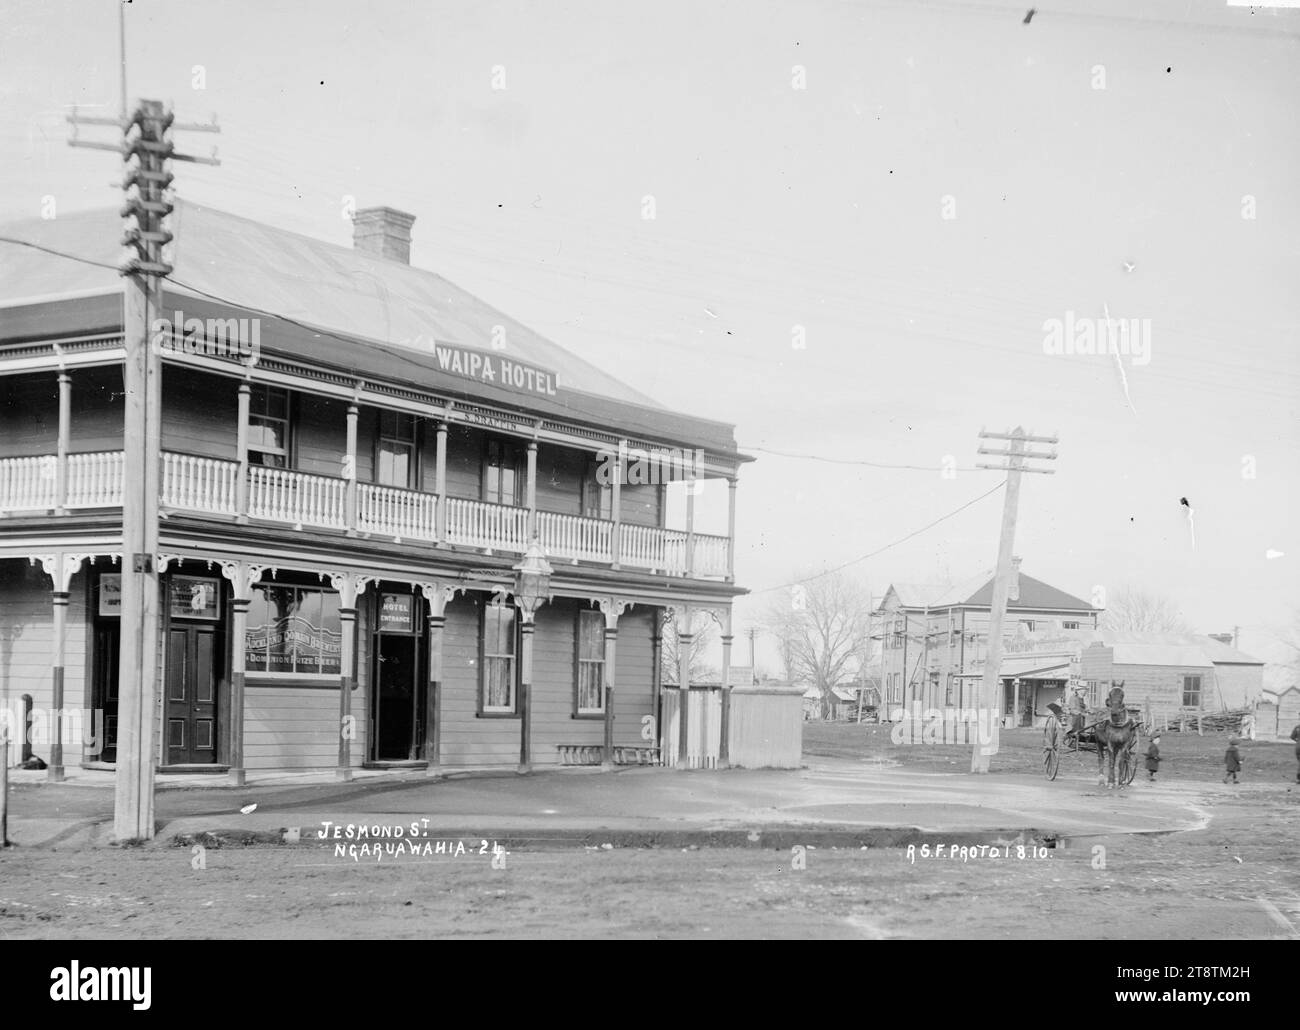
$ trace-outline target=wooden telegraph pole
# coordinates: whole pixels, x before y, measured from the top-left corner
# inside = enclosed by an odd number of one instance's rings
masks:
[[[176,154],[169,136],[175,116],[158,101],[142,100],[120,119],[70,115],[74,130],[70,145],[120,153],[125,163],[122,187],[127,197],[121,213],[126,222],[122,244],[135,252],[118,270],[128,280],[124,300],[124,426],[122,579],[118,733],[114,836],[119,841],[148,839],[154,836],[154,771],[160,737],[158,691],[160,643],[159,635],[158,512],[160,460],[161,358],[159,349],[151,345],[150,328],[161,307],[161,281],[173,271],[163,257],[163,247],[173,239],[162,222],[174,208],[166,196],[173,177],[166,167],[169,159],[219,165],[218,159]],[[121,142],[105,143],[78,139],[75,128],[84,125],[114,126],[122,132]],[[215,123],[208,125],[174,125],[179,129],[219,132]]]
[[[1027,443],[1058,444],[1058,438],[1028,436],[1023,428],[1017,427],[1009,433],[992,433],[981,430],[979,438],[1010,441],[1007,449],[978,448],[978,453],[1005,456],[1007,460],[1004,465],[980,463],[976,467],[1007,471],[1008,476],[990,615],[989,639],[981,691],[981,708],[989,728],[989,739],[983,740],[978,732],[973,747],[971,773],[989,772],[991,756],[997,752],[1002,705],[1000,695],[1001,680],[999,674],[1002,655],[1002,630],[1008,598],[1019,500],[1021,473],[1053,474],[1054,470],[1029,467],[1028,459],[1055,460],[1058,453],[1033,453],[1026,448]]]

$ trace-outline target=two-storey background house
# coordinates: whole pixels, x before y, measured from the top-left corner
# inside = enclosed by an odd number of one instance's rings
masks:
[[[892,584],[874,615],[881,648],[886,713],[895,721],[918,704],[921,709],[976,709],[988,648],[994,575],[987,571],[961,584]],[[1032,725],[1047,704],[1062,697],[1083,632],[1095,629],[1102,610],[1055,587],[1020,573],[1020,559],[1015,557],[1003,630],[1004,654],[1000,669],[1002,718],[1008,725]]]
[[[736,482],[742,462],[731,425],[672,412],[440,277],[409,265],[412,217],[385,207],[358,212],[350,249],[185,202],[169,217],[171,276],[162,282],[161,314],[171,325],[150,326],[161,355],[161,452],[157,567],[162,573],[156,760],[160,770],[227,769],[238,782],[246,770],[371,765],[458,767],[556,764],[563,756],[654,745],[663,739],[659,650],[664,620],[707,609],[722,623],[724,669],[730,654]],[[105,723],[102,746],[69,744],[68,762],[115,762],[123,492],[143,487],[123,480],[124,281],[116,271],[122,227],[116,210],[6,227],[5,234],[36,246],[0,245],[0,702],[101,712]],[[515,567],[535,540],[552,568],[548,600],[530,623],[514,603]],[[532,687],[526,710],[519,703],[523,635],[532,641]]]

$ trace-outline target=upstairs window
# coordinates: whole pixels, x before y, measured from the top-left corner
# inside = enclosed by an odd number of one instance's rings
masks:
[[[585,517],[613,521],[613,493],[612,484],[602,484],[597,476],[598,462],[589,462],[583,481],[582,491],[582,513]]]
[[[500,505],[521,506],[524,502],[524,458],[522,448],[513,442],[498,440],[488,440],[483,473],[483,500]]]
[[[410,489],[414,486],[416,439],[416,429],[415,416],[397,412],[381,411],[379,419],[379,434],[375,470],[375,481],[381,485]]]
[[[290,437],[289,394],[287,390],[261,385],[256,385],[251,388],[248,433],[248,461],[253,464],[283,468],[288,466]]]

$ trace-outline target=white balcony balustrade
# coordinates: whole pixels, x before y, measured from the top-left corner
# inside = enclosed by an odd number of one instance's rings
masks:
[[[671,576],[726,579],[730,574],[730,540],[724,536],[624,523],[538,510],[537,531],[541,545],[551,559],[613,564],[616,535],[621,566]],[[438,503],[445,504],[446,543],[509,553],[527,552],[529,515],[525,508],[462,498],[439,498],[434,494],[359,482],[356,491],[356,531],[403,540],[438,542]],[[348,481],[338,478],[256,465],[248,467],[247,517],[299,526],[348,530]],[[239,464],[233,461],[168,451],[161,455],[159,502],[163,509],[229,517],[238,516]],[[58,488],[60,480],[57,455],[36,455],[0,459],[0,514],[53,511],[59,507]],[[76,510],[121,507],[123,492],[123,451],[67,454],[63,508]]]
[[[237,462],[165,451],[162,455],[162,470],[160,488],[160,504],[165,507],[196,512],[229,515],[235,515],[239,466]]]
[[[687,537],[686,532],[638,525],[622,524],[621,564],[669,574],[685,575],[687,567],[686,559]]]
[[[694,562],[692,572],[695,577],[724,577],[728,576],[729,542],[727,537],[708,534],[694,534]]]
[[[0,459],[0,511],[13,512],[38,510],[43,511],[54,508],[56,504],[57,460],[54,454]]]
[[[613,537],[614,523],[605,520],[539,511],[538,516],[538,527],[540,543],[549,557],[553,558],[612,563],[613,559]]]
[[[447,542],[494,550],[500,550],[524,553],[527,549],[528,514],[527,509],[459,498],[446,498]]]
[[[404,489],[368,484],[358,484],[358,531],[394,537],[433,541],[437,538],[436,506],[438,496]]]
[[[320,476],[266,466],[249,466],[248,517],[290,523],[297,525],[342,529],[346,526],[345,503],[347,481],[340,478]]]
[[[64,506],[72,508],[119,507],[122,503],[124,451],[77,453],[67,455],[67,496]]]

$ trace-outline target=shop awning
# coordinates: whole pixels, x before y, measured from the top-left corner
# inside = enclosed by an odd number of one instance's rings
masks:
[[[1070,663],[1068,659],[1060,656],[1016,656],[1002,659],[1000,670],[1000,679],[1013,678],[1035,680],[1047,680],[1068,679],[1070,674]]]

